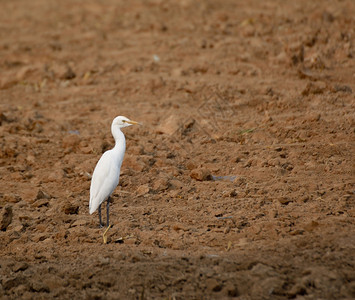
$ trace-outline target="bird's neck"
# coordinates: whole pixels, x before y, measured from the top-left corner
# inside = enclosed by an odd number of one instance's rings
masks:
[[[115,148],[121,148],[124,153],[125,150],[125,145],[126,147],[125,141],[125,137],[123,133],[120,129],[119,127],[115,126],[114,125],[111,129],[113,137],[114,137],[115,141]]]

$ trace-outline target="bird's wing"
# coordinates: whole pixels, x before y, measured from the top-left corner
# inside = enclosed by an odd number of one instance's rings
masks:
[[[119,181],[119,169],[116,164],[111,151],[106,151],[102,156],[98,162],[96,166],[92,177],[90,191],[90,202],[89,206],[90,214],[92,214],[107,197],[110,196],[113,191],[116,187]]]

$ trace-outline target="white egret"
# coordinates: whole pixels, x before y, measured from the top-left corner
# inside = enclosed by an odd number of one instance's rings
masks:
[[[115,144],[114,148],[105,152],[101,157],[94,170],[91,182],[89,210],[90,214],[94,213],[98,208],[100,227],[103,227],[101,216],[101,204],[107,199],[107,228],[103,236],[105,244],[106,242],[105,235],[110,226],[109,223],[109,208],[110,196],[119,183],[120,171],[125,152],[125,137],[121,129],[139,123],[131,120],[123,116],[118,116],[113,121],[111,127],[111,132],[115,140]]]

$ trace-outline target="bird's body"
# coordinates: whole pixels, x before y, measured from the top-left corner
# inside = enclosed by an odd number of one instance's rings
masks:
[[[92,177],[90,191],[90,205],[89,203],[90,214],[94,213],[101,204],[109,197],[117,186],[119,182],[120,170],[124,156],[125,150],[125,139],[124,135],[120,130],[121,137],[116,143],[114,148],[105,152],[101,157],[96,166]]]
[[[138,123],[130,120],[125,117],[119,116],[114,119],[111,126],[111,131],[115,140],[115,144],[114,148],[105,152],[101,157],[96,166],[92,177],[90,191],[90,197],[89,210],[90,214],[94,213],[99,208],[99,212],[100,226],[102,226],[101,217],[101,204],[107,199],[107,226],[109,226],[109,200],[110,196],[117,186],[119,182],[120,170],[124,156],[126,144],[125,143],[125,137],[120,128],[126,127]]]

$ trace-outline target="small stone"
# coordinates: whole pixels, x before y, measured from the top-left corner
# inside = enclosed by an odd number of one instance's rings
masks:
[[[137,195],[138,196],[142,196],[150,192],[150,189],[148,184],[144,184],[146,185],[142,185],[138,187],[136,191]]]
[[[16,295],[20,296],[21,294],[21,299],[30,299],[30,296],[27,294],[31,293],[29,292],[30,288],[28,284],[20,284],[11,291]]]
[[[77,220],[70,226],[73,227],[79,226],[83,226],[87,225],[87,221],[85,220]]]
[[[31,77],[37,73],[38,73],[38,69],[36,67],[28,66],[24,66],[17,72],[16,77],[17,81],[20,82],[28,80]]]
[[[228,234],[230,231],[230,227],[226,227],[223,232],[225,233],[223,234]]]
[[[89,146],[85,146],[87,147],[81,147],[80,149],[83,154],[89,154],[93,152],[92,148]]]
[[[287,293],[289,297],[290,298],[294,298],[298,295],[303,295],[307,294],[307,292],[306,288],[303,284],[299,283],[298,283],[294,285]]]
[[[11,123],[15,121],[16,120],[15,118],[10,116],[8,113],[0,112],[0,124],[1,126],[3,122],[6,123]]]
[[[25,227],[21,224],[18,225],[13,227],[13,231],[17,233],[20,233],[24,228]]]
[[[187,228],[181,224],[175,224],[172,226],[173,230],[178,231],[182,230],[183,231],[188,231],[188,228]]]
[[[187,72],[185,71],[181,68],[176,68],[172,70],[172,76],[174,77],[178,77],[187,75]]]
[[[111,258],[107,257],[100,256],[98,259],[101,265],[107,265],[110,263],[110,259]]]
[[[239,292],[237,287],[231,284],[227,284],[227,286],[225,288],[228,297],[237,297],[239,296]]]
[[[48,206],[49,202],[47,199],[42,199],[38,200],[33,203],[32,204],[33,207],[39,208],[44,206]]]
[[[213,214],[214,216],[218,218],[223,217],[224,213],[225,213],[223,209],[218,209],[214,211]]]
[[[145,167],[145,165],[143,162],[139,161],[137,156],[133,156],[129,154],[127,155],[126,156],[124,162],[124,168],[128,168],[138,172],[142,172]]]
[[[49,288],[44,282],[36,280],[32,284],[32,289],[37,292],[44,292],[49,293]]]
[[[192,170],[197,168],[197,167],[196,163],[192,161],[188,161],[186,165],[187,169]]]
[[[62,210],[65,214],[69,215],[67,214],[78,214],[79,208],[79,206],[77,205],[75,205],[67,201],[63,206]]]
[[[211,180],[212,178],[212,176],[209,170],[205,168],[198,168],[200,169],[195,169],[191,171],[190,176],[190,177],[199,181],[204,181]]]
[[[22,200],[20,196],[13,194],[7,194],[3,195],[4,202],[7,203],[16,203]]]
[[[134,245],[138,243],[139,243],[137,239],[134,237],[126,239],[124,241],[125,244],[130,245]]]
[[[11,224],[13,216],[12,206],[8,205],[3,209],[2,216],[2,217],[0,225],[0,230],[2,231],[6,231],[7,227]]]
[[[160,178],[156,180],[155,180],[152,186],[152,189],[158,192],[164,191],[164,190],[168,189],[169,185],[169,183],[168,179],[164,178]]]
[[[64,177],[65,175],[65,173],[63,169],[55,169],[46,177],[44,177],[42,181],[45,182],[53,182],[58,180]]]
[[[160,291],[161,292],[162,292],[166,289],[166,285],[164,284],[158,284],[158,286],[157,286]]]
[[[304,226],[304,229],[309,232],[313,231],[315,228],[319,226],[319,223],[316,221],[312,220],[312,221]]]
[[[133,254],[130,259],[131,262],[134,263],[138,262],[142,260],[143,256],[137,253],[135,254]]]
[[[184,187],[184,183],[179,180],[175,179],[171,179],[173,180],[170,180],[170,185],[172,189],[182,189]]]
[[[206,284],[207,290],[215,292],[218,292],[222,290],[222,286],[216,279],[212,278],[208,278],[206,281]]]
[[[243,177],[237,177],[234,181],[234,183],[238,186],[242,186],[247,184],[247,178]]]
[[[326,89],[326,84],[323,82],[308,82],[306,86],[302,92],[303,97],[304,96],[307,96],[311,94],[322,94]]]
[[[229,197],[237,197],[238,195],[236,190],[234,189],[229,192]]]
[[[181,126],[179,118],[175,115],[172,115],[166,119],[156,128],[156,132],[160,134],[165,134],[172,135],[179,130],[180,126]]]
[[[317,113],[313,113],[315,114],[310,114],[310,115],[306,117],[306,121],[313,122],[318,122],[321,118],[321,114]]]
[[[301,229],[297,229],[292,231],[291,230],[290,235],[296,236],[297,235],[302,235],[304,232],[305,231]]]
[[[352,89],[349,86],[345,85],[335,85],[334,87],[334,91],[337,92],[342,92],[351,94],[352,93]]]
[[[25,262],[16,262],[14,266],[12,268],[13,272],[23,271],[27,269],[29,267],[27,263]]]
[[[66,149],[67,148],[73,148],[71,149],[77,148],[80,142],[80,137],[78,135],[74,134],[70,134],[70,135],[65,136],[62,141],[62,147]]]
[[[49,235],[46,233],[41,233],[33,235],[32,240],[37,243],[40,242],[41,242],[49,238]]]
[[[43,281],[46,286],[48,286],[49,290],[51,291],[55,289],[57,289],[61,287],[65,284],[65,280],[53,274],[46,274],[45,279],[44,277]]]
[[[293,201],[293,200],[287,197],[280,197],[278,200],[280,203],[286,205]]]
[[[70,80],[75,78],[76,76],[76,75],[70,67],[68,66],[66,70],[60,77],[61,79]]]
[[[35,156],[29,154],[28,156],[27,154],[26,161],[27,163],[31,165],[35,164],[36,160]]]
[[[5,89],[7,89],[17,84],[19,82],[16,79],[12,78],[7,78],[5,75],[4,77],[0,79],[0,90]]]
[[[14,278],[7,279],[3,279],[2,284],[3,289],[5,290],[9,290],[22,284],[25,282],[25,278],[21,275]]]
[[[322,15],[323,22],[324,21],[332,23],[335,19],[335,18],[332,14],[327,11],[324,11]]]
[[[236,197],[238,195],[235,189],[231,189],[233,190],[229,190],[225,191],[222,193],[223,197]]]

